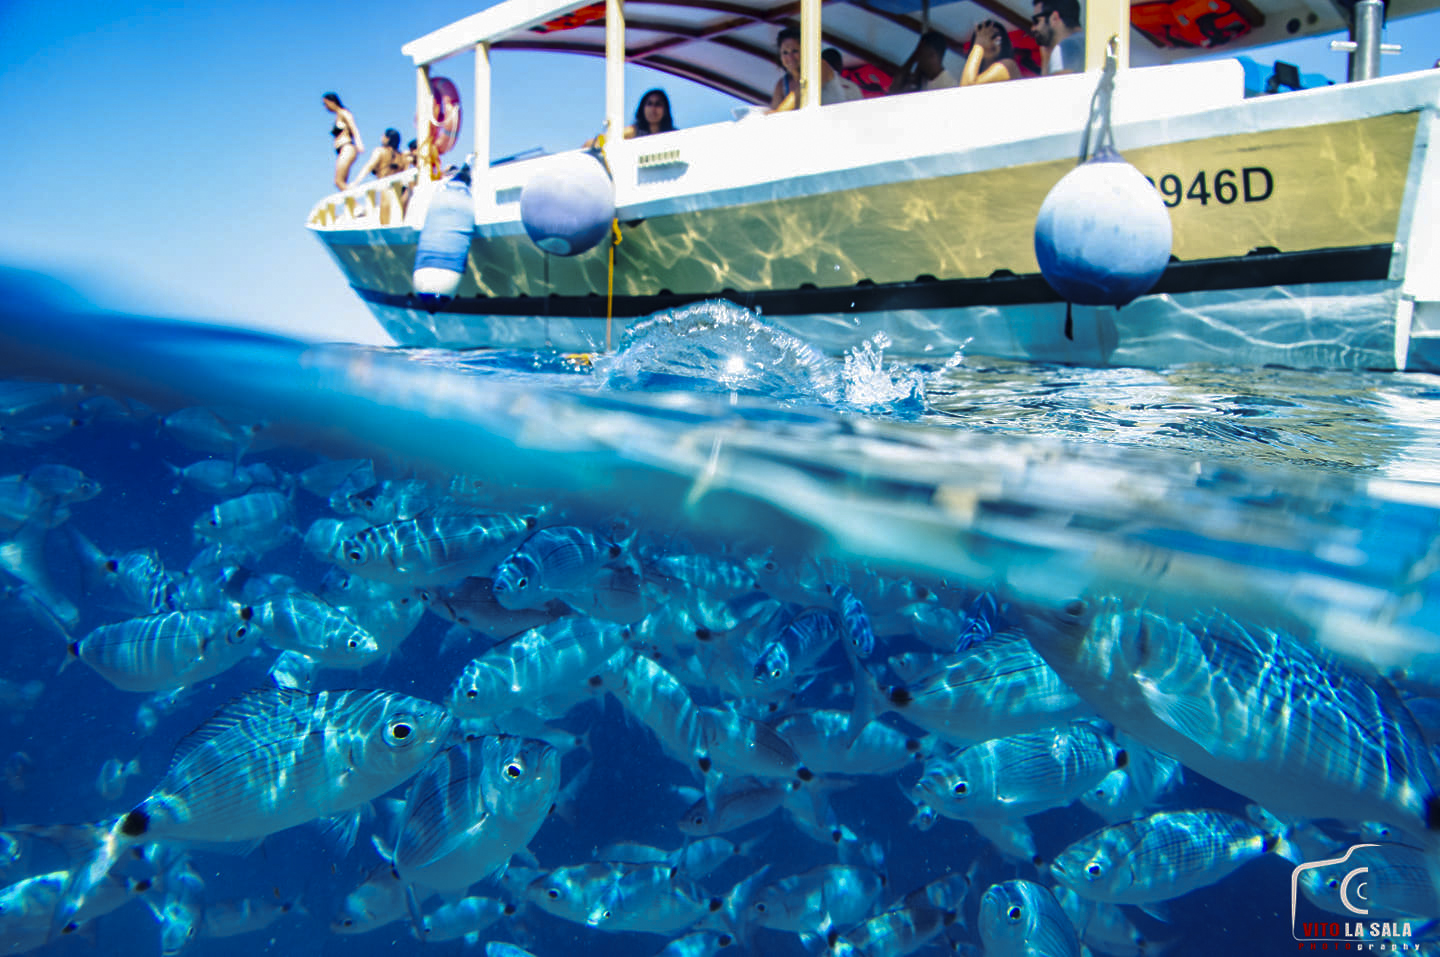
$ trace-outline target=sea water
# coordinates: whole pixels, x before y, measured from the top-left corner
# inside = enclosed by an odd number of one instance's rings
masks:
[[[735,307],[717,303],[665,313],[633,332],[611,356],[408,351],[312,346],[237,332],[100,314],[13,288],[0,304],[0,375],[83,386],[42,407],[14,407],[0,422],[0,476],[60,462],[82,470],[104,488],[45,536],[44,582],[78,614],[61,624],[17,577],[0,573],[1,679],[44,683],[36,698],[6,703],[0,800],[6,825],[102,822],[132,807],[162,775],[175,745],[227,699],[267,683],[272,653],[257,655],[145,716],[147,696],[117,691],[83,665],[59,671],[67,641],[121,615],[65,543],[68,526],[110,552],[152,547],[177,574],[202,550],[191,526],[217,500],[179,483],[171,466],[231,455],[292,475],[330,456],[368,456],[382,479],[417,478],[491,502],[697,552],[771,564],[780,576],[816,563],[1019,603],[1059,603],[1076,594],[1126,592],[1175,611],[1224,609],[1244,618],[1282,622],[1358,665],[1400,670],[1440,651],[1435,545],[1440,539],[1440,379],[1430,375],[1198,368],[1164,370],[1084,369],[995,361],[965,354],[922,364],[886,355],[883,339],[836,360]],[[368,838],[385,826],[378,815],[343,855],[309,826],[275,835],[255,849],[194,849],[207,898],[300,899],[304,909],[249,937],[192,942],[187,954],[372,954],[421,953],[405,918],[364,935],[338,937],[328,928],[338,905],[380,861]],[[584,862],[603,844],[627,839],[675,849],[695,778],[610,700],[597,696],[556,723],[590,739],[563,762],[565,781],[590,768],[569,820],[553,815],[529,846],[542,868]],[[965,823],[943,819],[924,833],[910,825],[916,768],[893,776],[858,778],[832,798],[837,819],[883,858],[885,905],[945,873],[973,871],[975,884],[955,925],[927,952],[978,952],[978,898],[988,884],[1020,876],[1047,883],[1044,868],[1002,857]],[[1291,863],[1271,855],[1170,904],[1166,921],[1128,909],[1152,954],[1272,953],[1295,948],[1291,919],[1341,921],[1301,901],[1291,913]],[[384,687],[441,702],[462,666],[491,643],[428,613],[392,659],[358,673],[323,671],[316,687]],[[771,880],[836,860],[837,850],[802,834],[780,813],[726,836],[753,848],[701,883],[717,896],[764,865]],[[525,905],[481,938],[516,941],[537,954],[653,955],[668,936],[608,933],[558,920]],[[158,923],[138,899],[98,921],[81,939],[54,940],[44,953],[158,954]],[[234,448],[200,450],[163,425],[166,414],[201,406],[248,428]],[[1103,823],[1078,805],[1030,819],[1043,859]],[[315,589],[328,569],[295,538],[247,562]],[[1163,807],[1244,810],[1245,800],[1189,772]],[[110,758],[141,763],[120,799],[103,799],[94,781]],[[835,650],[805,694],[844,694],[848,666]],[[748,953],[806,954],[794,934],[756,930]],[[326,500],[295,490],[295,528],[335,513]],[[457,942],[423,946],[426,953],[484,952]],[[33,869],[65,866],[60,849]]]

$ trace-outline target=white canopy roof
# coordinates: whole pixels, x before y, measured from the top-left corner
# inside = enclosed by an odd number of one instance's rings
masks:
[[[781,26],[798,25],[799,0],[625,0],[627,61],[686,78],[755,103],[767,102],[778,74],[775,38]],[[1162,63],[1199,55],[1242,51],[1249,47],[1344,29],[1347,24],[1335,0],[1137,0],[1132,5],[1131,59],[1134,66]],[[584,0],[507,0],[405,45],[403,52],[418,64],[430,63],[488,42],[495,49],[542,50],[604,56],[604,3]],[[822,25],[824,44],[840,51],[847,67],[868,63],[892,75],[914,50],[924,14],[920,0],[830,0],[823,5]],[[928,9],[929,27],[946,35],[957,53],[963,51],[976,23],[995,18],[1019,32],[1028,29],[1032,8],[1029,0],[942,0]],[[1435,9],[1440,0],[1391,0],[1388,16],[1393,19]]]

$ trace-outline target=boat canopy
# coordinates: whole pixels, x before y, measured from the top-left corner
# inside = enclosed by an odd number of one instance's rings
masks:
[[[755,104],[766,103],[779,74],[775,40],[779,28],[800,23],[799,0],[624,0],[625,61],[688,79]],[[1142,0],[1131,4],[1130,63],[1152,65],[1346,29],[1349,17],[1334,0]],[[869,66],[892,76],[914,51],[918,35],[928,27],[947,36],[957,54],[963,50],[976,24],[987,19],[1000,20],[1021,38],[1031,22],[1032,4],[1015,0],[963,0],[930,4],[923,0],[831,0],[822,4],[822,45],[840,50],[846,69]],[[404,50],[420,67],[484,43],[492,50],[552,51],[605,57],[605,3],[570,0],[508,0],[405,45]],[[1421,13],[1440,6],[1440,0],[1391,0],[1390,19]]]

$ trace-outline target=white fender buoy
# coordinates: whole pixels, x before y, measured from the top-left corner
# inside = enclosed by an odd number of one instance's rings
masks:
[[[520,208],[521,221],[531,240],[544,251],[561,256],[574,256],[585,252],[597,245],[608,233],[615,214],[614,183],[598,155],[586,151],[562,155],[526,183],[521,191]]]
[[[474,226],[474,212],[471,196],[469,167],[466,166],[439,187],[432,197],[418,241],[413,276],[415,294],[423,301],[453,298],[465,272]]]
[[[1034,245],[1042,274],[1051,287],[1068,302],[1084,305],[1124,305],[1152,289],[1169,261],[1172,245],[1172,229],[1168,212],[1159,194],[1145,176],[1111,149],[1103,149],[1060,179],[1044,200],[1035,224]]]

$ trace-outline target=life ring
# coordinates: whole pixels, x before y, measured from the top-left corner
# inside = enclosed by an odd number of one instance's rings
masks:
[[[459,91],[450,79],[442,77],[435,77],[430,80],[430,86],[433,106],[431,124],[432,138],[438,153],[442,155],[454,147],[458,140],[462,122],[462,109]]]
[[[1159,47],[1174,49],[1220,47],[1249,32],[1253,26],[1243,7],[1226,0],[1161,0],[1157,2],[1138,3],[1131,6],[1131,24]]]

